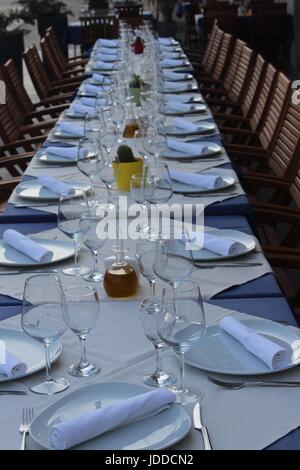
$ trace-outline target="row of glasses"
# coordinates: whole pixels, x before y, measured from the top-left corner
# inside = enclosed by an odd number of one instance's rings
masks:
[[[53,379],[51,372],[51,364],[53,356],[51,349],[68,328],[77,335],[81,343],[81,358],[79,362],[69,367],[68,371],[70,375],[80,377],[89,376],[99,372],[101,368],[87,360],[85,345],[86,339],[91,330],[95,327],[99,316],[100,306],[98,295],[95,289],[90,286],[74,286],[63,289],[59,277],[55,275],[33,275],[26,280],[23,295],[23,306],[21,320],[22,329],[27,335],[43,344],[45,348],[46,380],[30,389],[35,393],[46,395],[52,395],[66,390],[69,386],[69,382],[65,378]]]

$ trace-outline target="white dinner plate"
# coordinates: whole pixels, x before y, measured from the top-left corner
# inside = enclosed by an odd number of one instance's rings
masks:
[[[36,157],[40,162],[45,163],[45,168],[47,163],[48,165],[54,164],[71,165],[75,165],[77,164],[77,160],[59,156],[57,155],[47,154],[45,149],[42,148],[37,152]],[[55,146],[55,144],[52,145]]]
[[[187,363],[193,366],[209,372],[234,375],[245,375],[249,376],[253,375],[272,374],[295,367],[300,364],[300,337],[295,331],[288,327],[265,319],[246,319],[241,322],[258,333],[271,340],[281,345],[292,352],[292,356],[291,363],[279,370],[272,370],[262,361],[248,351],[234,338],[220,328],[218,324],[209,326],[199,345],[189,351],[185,355],[185,359]]]
[[[211,229],[206,232],[220,237],[227,238],[234,241],[242,243],[244,247],[243,251],[237,254],[231,255],[220,255],[207,250],[204,248],[197,250],[194,249],[192,252],[193,257],[193,261],[198,262],[204,262],[206,263],[211,261],[215,262],[227,260],[244,256],[252,252],[256,249],[256,243],[253,237],[240,231],[228,229]],[[190,252],[185,250],[185,244],[180,240],[173,240],[172,251],[177,256],[181,256],[186,257],[190,260]]]
[[[195,123],[198,127],[199,128],[195,131],[190,131],[178,128],[174,126],[166,126],[165,130],[166,130],[167,135],[174,136],[184,137],[185,136],[206,134],[210,134],[216,131],[216,125],[212,122],[200,121],[202,122]]]
[[[179,116],[196,114],[206,112],[208,108],[205,104],[200,103],[190,104],[190,108],[188,111],[176,110],[172,109],[167,105],[164,106],[163,110],[163,114],[167,115],[168,116]]]
[[[189,153],[185,153],[181,152],[171,149],[167,148],[162,154],[162,158],[175,159],[179,159],[181,160],[186,159],[190,160],[194,159],[195,160],[203,158],[205,158],[213,156],[217,156],[221,153],[222,149],[222,147],[218,144],[211,142],[205,142],[205,146],[209,149],[205,152],[201,154],[197,155],[192,155]]]
[[[83,138],[85,136],[80,136],[64,132],[59,129],[54,129],[54,130],[50,132],[49,137],[53,139],[70,140],[77,140],[77,141]]]
[[[25,334],[23,331],[1,328],[0,331],[0,340],[5,343],[6,350],[27,364],[27,373],[22,375],[14,379],[8,378],[6,375],[0,374],[0,383],[12,380],[18,380],[22,377],[30,375],[45,368],[45,349],[43,344]],[[52,363],[59,357],[62,352],[62,343],[58,340],[50,346],[50,358]]]
[[[82,450],[154,450],[163,449],[171,446],[184,438],[190,430],[191,424],[190,418],[183,408],[173,403],[171,406],[160,413],[140,421],[123,426],[105,433],[93,439],[78,445],[73,449]],[[53,424],[71,419],[85,412],[92,411],[102,406],[106,406],[149,391],[150,389],[143,386],[118,382],[104,382],[83,387],[71,393],[57,401],[37,416],[30,425],[30,435],[42,448],[52,449],[49,438],[49,432]]]
[[[188,60],[182,60],[182,63],[178,65],[176,65],[162,64],[162,68],[165,69],[174,69],[189,68],[193,68]],[[176,58],[175,60],[177,60]]]
[[[171,88],[173,87],[169,87],[165,84],[164,86],[163,93],[169,93],[167,94],[174,93],[178,93],[198,91],[198,85],[194,82],[187,82],[189,83],[184,82],[180,82],[176,88],[176,89]]]
[[[201,188],[198,186],[193,186],[188,184],[182,183],[172,179],[172,184],[173,192],[178,193],[195,193],[199,194],[204,193],[208,193],[219,192],[228,188],[234,185],[235,184],[235,180],[232,176],[228,176],[220,175],[221,176],[223,181],[223,185],[222,186],[215,189],[207,189]],[[209,175],[214,173],[204,173],[205,175]]]
[[[36,180],[28,181],[19,184],[16,190],[18,197],[25,199],[45,201],[58,201],[60,196],[52,191],[44,187]],[[90,190],[90,186],[87,182],[77,181],[66,181],[66,184],[68,184],[75,188],[75,196],[81,195],[81,191],[86,192]]]
[[[51,261],[46,263],[38,263],[28,256],[12,247],[6,243],[3,239],[0,239],[0,265],[9,267],[13,268],[22,267],[29,267],[34,266],[34,267],[57,263],[58,262],[63,261],[74,256],[74,245],[73,241],[65,240],[55,240],[47,239],[39,237],[30,237],[35,241],[48,250],[50,250],[54,253]]]

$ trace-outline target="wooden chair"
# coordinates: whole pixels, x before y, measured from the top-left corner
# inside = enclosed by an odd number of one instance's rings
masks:
[[[215,37],[217,32],[219,28],[218,29],[217,21],[215,21],[210,35],[204,51],[203,53],[189,50],[184,47],[184,51],[194,66],[196,74],[197,73],[199,73],[205,69],[205,66],[212,49],[214,42]]]
[[[78,88],[84,78],[82,73],[80,76],[70,76],[66,77],[64,73],[61,71],[55,55],[53,53],[52,48],[46,35],[40,42],[45,68],[51,80],[53,80],[57,85],[59,84],[63,85],[66,84],[72,86],[73,84],[74,89]]]
[[[5,170],[6,175],[5,178],[0,177],[0,212],[3,212],[7,201],[16,186],[20,183],[22,175],[32,158],[32,153],[27,154],[5,157],[0,158],[0,166],[1,170]]]
[[[84,55],[68,58],[65,56],[63,51],[60,45],[55,31],[53,27],[49,27],[46,31],[46,35],[49,40],[50,44],[51,44],[52,50],[55,55],[60,68],[61,72],[71,71],[73,72],[78,70],[81,71],[88,60]]]
[[[218,55],[219,50],[221,46],[223,35],[224,33],[219,29],[216,24],[213,30],[212,34],[201,62],[198,66],[195,71],[195,76],[199,82],[204,78],[209,78],[213,68]],[[196,65],[193,60],[192,63],[194,66]]]
[[[15,64],[13,60],[11,59],[5,63],[1,70],[2,75],[7,87],[9,87],[14,95],[15,99],[18,100],[19,105],[22,109],[24,114],[27,119],[35,119],[38,121],[46,119],[50,117],[58,117],[64,109],[68,106],[67,104],[61,105],[51,105],[56,101],[47,99],[34,103],[33,103],[24,86]]]
[[[80,19],[82,35],[82,45],[84,50],[86,50],[93,46],[95,42],[98,38],[115,39],[118,37],[118,20],[115,15],[107,16],[99,16],[81,17]]]
[[[56,104],[62,104],[71,101],[74,95],[74,86],[69,84],[61,84],[54,81],[50,81],[37,50],[35,46],[30,46],[23,54],[24,59],[30,76],[40,100],[48,99],[51,104],[54,100]]]

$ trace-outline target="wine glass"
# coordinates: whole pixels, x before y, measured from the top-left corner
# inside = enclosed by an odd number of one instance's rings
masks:
[[[117,136],[121,136],[122,126],[123,125],[125,118],[125,110],[124,106],[119,103],[114,103],[110,108],[110,113],[112,122],[113,122],[116,127],[117,132]]]
[[[111,158],[111,151],[114,146],[117,142],[117,138],[118,136],[116,127],[110,123],[107,123],[106,127],[106,131],[104,133],[101,138],[101,145],[103,146],[107,153],[109,161]]]
[[[145,182],[146,174],[135,174],[131,176],[130,187],[130,193],[133,200],[141,206],[141,222],[139,225],[139,231],[144,232],[149,232],[148,215],[147,202],[146,202],[144,193],[145,191]]]
[[[84,236],[82,238],[85,245],[88,249],[92,251],[93,257],[93,262],[92,271],[83,278],[88,281],[98,282],[102,280],[104,276],[104,274],[100,272],[99,261],[99,251],[103,246],[106,240],[99,231],[98,228],[102,221],[106,218],[108,214],[107,210],[102,211],[104,212],[97,211],[97,214],[82,214],[80,221],[80,227]]]
[[[60,197],[58,209],[57,222],[58,228],[66,235],[73,239],[75,252],[74,256],[75,260],[75,266],[71,268],[67,268],[63,270],[64,275],[77,276],[84,275],[90,272],[90,268],[83,266],[79,266],[78,258],[80,247],[80,239],[83,234],[80,224],[81,216],[84,214],[89,214],[89,208],[86,194],[82,191],[77,191],[76,196],[71,195],[61,195]]]
[[[153,271],[158,277],[164,281],[172,281],[178,278],[189,278],[193,270],[193,251],[189,248],[189,244],[185,242],[189,241],[189,234],[184,228],[181,240],[174,229],[174,233],[170,233],[169,238],[163,238],[164,234],[161,234],[160,238],[156,240],[156,249],[153,261]],[[172,225],[170,221],[170,232],[173,232]],[[164,226],[159,230],[165,231]]]
[[[156,304],[158,302],[156,298],[155,291],[155,287],[158,277],[153,270],[153,261],[155,257],[156,249],[156,240],[148,239],[139,239],[136,246],[136,258],[138,263],[139,269],[143,277],[147,279],[149,283],[151,291],[151,298],[155,299]]]
[[[180,360],[180,383],[171,390],[176,393],[176,402],[184,405],[200,401],[203,397],[202,392],[195,392],[187,388],[185,384],[185,353],[197,345],[201,344],[201,340],[206,330],[205,318],[200,289],[198,283],[184,279],[177,279],[177,280],[166,283],[164,287],[161,309],[158,318],[158,334],[162,341],[172,348]]]
[[[118,165],[114,165],[110,158],[108,156],[103,158],[98,162],[98,175],[100,179],[105,185],[107,189],[107,206],[109,207],[113,206],[112,201],[112,186],[115,181],[117,175],[118,169]]]
[[[167,137],[164,128],[161,126],[159,126],[154,134],[153,143],[153,148],[156,162],[162,155],[167,148]]]
[[[92,141],[83,139],[80,139],[78,148],[77,163],[77,167],[81,173],[88,177],[90,181],[91,189],[91,200],[90,198],[89,203],[92,207],[95,203],[94,184],[94,179],[97,174],[97,164],[99,159],[99,155],[102,151],[98,138],[96,138]]]
[[[76,285],[65,289],[66,306],[65,315],[67,326],[79,337],[81,344],[81,357],[80,362],[69,367],[68,371],[70,375],[78,377],[86,377],[97,374],[101,370],[99,366],[88,361],[86,354],[86,339],[91,330],[95,327],[99,317],[100,308],[100,304],[97,292],[92,286],[80,286]]]
[[[151,204],[158,204],[167,203],[171,198],[173,194],[172,182],[167,164],[157,164],[154,166],[148,166],[147,176],[144,181],[145,188],[144,189],[144,195],[146,200]]]
[[[46,364],[46,381],[30,388],[32,392],[39,394],[50,395],[61,392],[69,387],[69,383],[63,378],[57,379],[53,379],[51,373],[51,355],[50,348],[67,329],[64,318],[65,301],[62,287],[58,276],[52,275],[35,275],[29,277],[25,282],[23,297],[23,307],[21,319],[22,329],[27,335],[44,344],[45,348]]]

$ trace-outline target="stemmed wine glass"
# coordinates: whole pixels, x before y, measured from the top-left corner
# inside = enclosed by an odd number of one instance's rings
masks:
[[[85,345],[86,339],[91,330],[95,327],[99,317],[100,308],[100,304],[97,292],[92,286],[80,286],[76,285],[65,289],[66,306],[65,317],[67,326],[79,337],[81,344],[81,357],[80,362],[69,367],[68,371],[70,375],[78,377],[85,377],[100,373],[100,367],[88,361],[86,354],[86,347]]]
[[[172,348],[180,360],[180,383],[171,390],[177,394],[176,402],[184,405],[197,402],[203,398],[202,392],[195,392],[187,388],[185,384],[185,353],[197,345],[201,344],[201,339],[206,330],[205,318],[200,289],[198,283],[184,279],[177,279],[177,280],[166,283],[164,287],[161,309],[158,318],[158,334],[162,341]]]
[[[107,123],[106,128],[106,130],[101,137],[101,141],[100,139],[101,144],[107,152],[108,160],[111,160],[111,151],[114,146],[117,142],[117,136],[118,138],[116,126],[111,124],[113,123]]]
[[[106,240],[103,234],[100,233],[99,226],[103,220],[108,216],[108,211],[104,208],[103,212],[101,207],[96,211],[97,213],[88,214],[84,214],[81,216],[80,225],[83,235],[83,241],[85,245],[88,249],[92,251],[93,257],[93,262],[92,271],[83,278],[88,281],[98,282],[103,279],[104,275],[100,270],[99,263],[99,251],[103,246]],[[99,213],[101,208],[101,214]]]
[[[148,217],[148,213],[147,202],[145,199],[145,185],[146,173],[142,174],[136,174],[132,175],[130,183],[130,193],[132,198],[135,202],[141,206],[141,222],[139,225],[139,231],[144,232],[148,232],[149,230]]]
[[[116,178],[118,171],[118,165],[114,165],[112,160],[107,156],[98,161],[98,174],[99,178],[105,185],[107,189],[107,206],[110,207],[113,205],[112,202],[112,186],[116,179]]]
[[[89,214],[89,207],[86,195],[83,191],[77,191],[76,196],[71,195],[61,195],[60,197],[58,209],[57,222],[58,228],[66,235],[73,239],[75,252],[75,266],[73,267],[64,269],[62,273],[72,276],[77,276],[84,275],[90,272],[90,268],[83,266],[79,266],[78,257],[80,246],[80,239],[83,234],[83,229],[80,225],[81,216],[84,214]]]
[[[29,277],[25,282],[23,297],[23,307],[21,319],[22,329],[27,335],[44,344],[45,348],[46,364],[46,381],[30,388],[35,393],[49,395],[61,392],[69,387],[69,383],[63,378],[57,379],[53,379],[51,373],[51,362],[52,356],[50,350],[52,344],[66,331],[67,327],[64,319],[65,301],[62,287],[58,276],[52,275],[35,275]]]
[[[97,164],[99,160],[99,156],[102,151],[98,138],[96,138],[92,141],[88,141],[82,138],[79,142],[77,160],[77,167],[81,173],[88,177],[90,181],[91,191],[91,200],[90,198],[89,203],[92,207],[95,203],[94,184],[94,180],[98,170]]]

